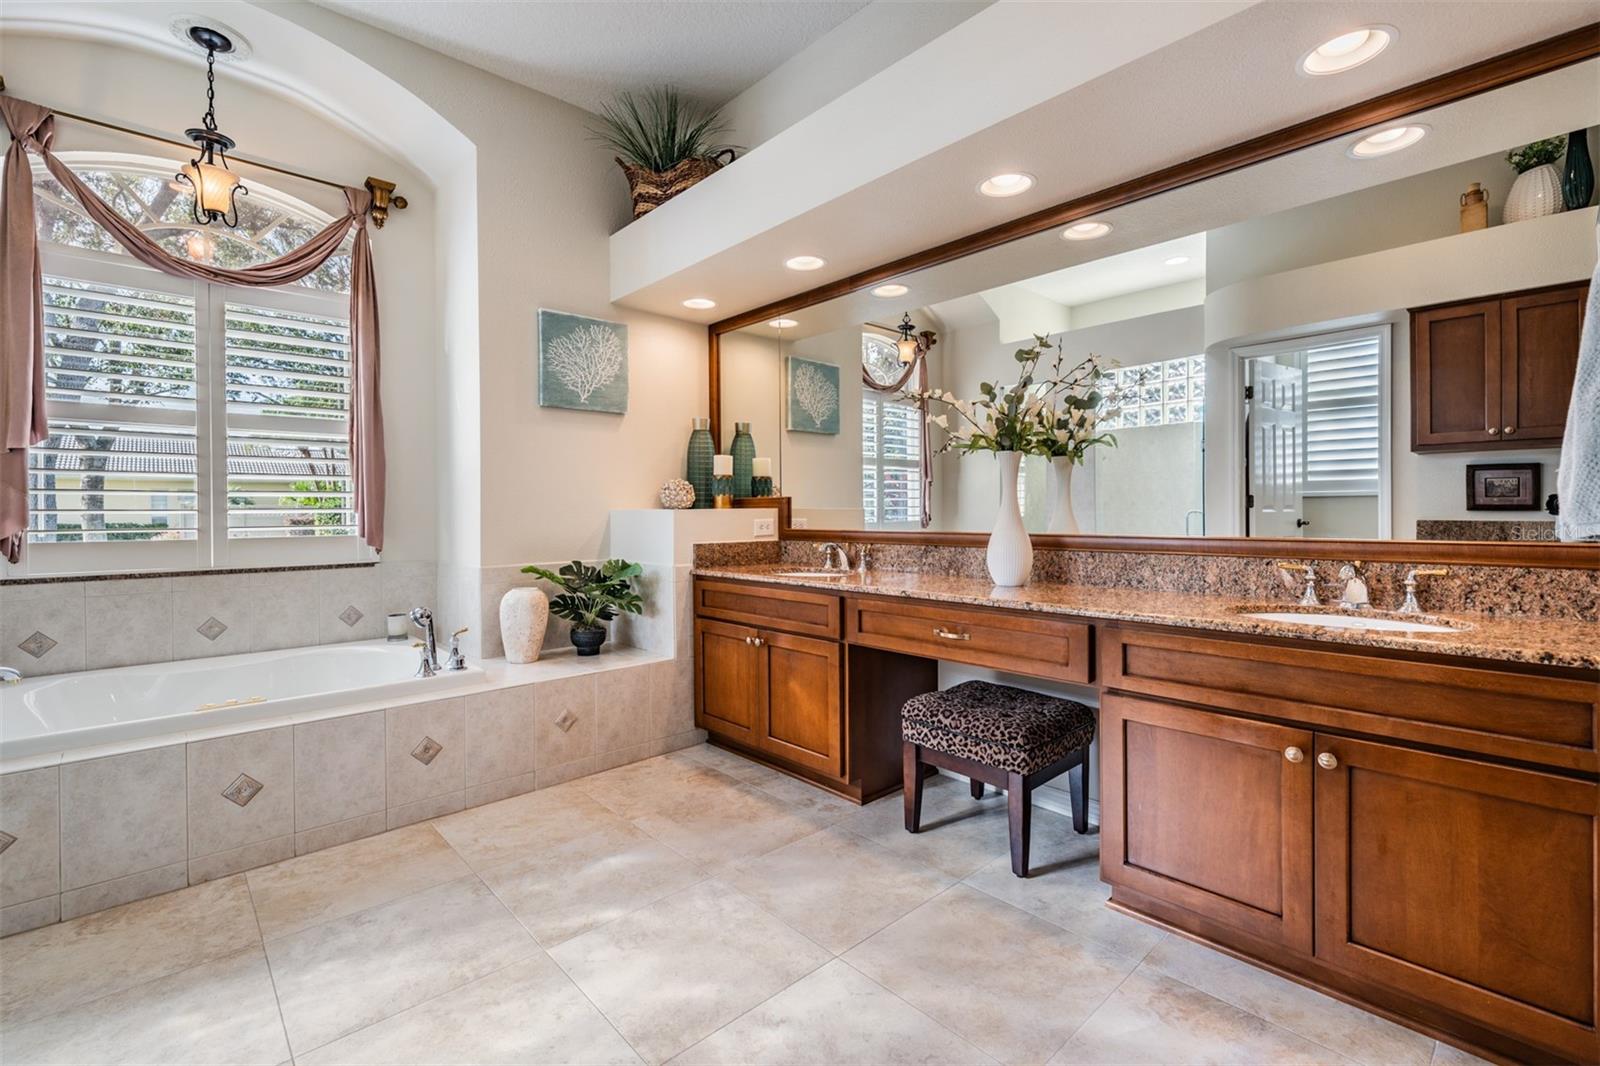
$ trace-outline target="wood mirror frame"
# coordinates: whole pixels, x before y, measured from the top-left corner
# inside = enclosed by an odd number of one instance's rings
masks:
[[[785,315],[915,271],[939,265],[1194,183],[1222,175],[1422,110],[1446,105],[1600,56],[1600,21],[1503,54],[1032,213],[710,324],[708,328],[709,411],[713,440],[721,440],[720,338],[723,334]],[[1299,558],[1349,557],[1375,561],[1418,562],[1600,569],[1600,544],[1550,542],[1497,542],[1219,537],[1158,537],[1033,534],[1034,546],[1060,550],[1119,551]],[[871,541],[980,547],[987,543],[987,534],[979,532],[886,531],[869,533]],[[793,529],[785,522],[782,535],[786,539],[835,540],[867,531]]]

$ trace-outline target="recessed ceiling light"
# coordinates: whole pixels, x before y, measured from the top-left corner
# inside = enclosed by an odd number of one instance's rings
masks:
[[[785,265],[788,269],[800,271],[810,271],[818,269],[825,265],[825,260],[819,257],[811,255],[802,255],[793,257],[785,261]]]
[[[871,290],[873,296],[884,298],[893,298],[905,295],[909,291],[907,286],[897,283],[888,283],[877,287]]]
[[[978,186],[978,191],[986,196],[997,198],[1011,197],[1025,192],[1035,184],[1035,180],[1031,175],[1024,173],[1002,173],[990,177]]]
[[[1389,127],[1363,137],[1353,143],[1347,150],[1347,155],[1357,159],[1373,158],[1402,150],[1419,142],[1428,132],[1428,126],[1416,124],[1403,124]]]
[[[1177,255],[1164,260],[1164,265],[1169,266],[1178,266],[1189,262],[1191,257],[1184,255]]]
[[[1073,224],[1067,227],[1062,234],[1063,239],[1072,240],[1087,240],[1100,238],[1111,232],[1112,226],[1107,223],[1095,221],[1087,221]]]
[[[768,326],[777,329],[784,329],[797,327],[800,323],[796,320],[791,318],[778,318],[767,322]]]
[[[1318,76],[1340,73],[1354,68],[1374,58],[1388,47],[1399,36],[1394,27],[1386,25],[1372,25],[1347,32],[1322,43],[1301,57],[1297,68],[1304,74]]]
[[[717,304],[709,298],[699,297],[682,300],[682,305],[687,308],[698,310],[702,310],[714,308]]]

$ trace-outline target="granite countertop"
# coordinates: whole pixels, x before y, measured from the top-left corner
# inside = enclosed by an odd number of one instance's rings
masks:
[[[1417,618],[1424,622],[1442,621],[1462,627],[1448,632],[1413,632],[1340,629],[1268,621],[1247,617],[1240,610],[1271,611],[1296,610],[1292,595],[1273,603],[1233,601],[1218,597],[1148,590],[1045,583],[1035,583],[1019,588],[1000,588],[981,578],[896,571],[872,571],[825,578],[782,576],[780,572],[797,568],[783,565],[696,567],[695,576],[755,581],[836,592],[867,594],[1061,614],[1090,619],[1144,623],[1367,647],[1594,670],[1600,670],[1600,622],[1458,613]]]

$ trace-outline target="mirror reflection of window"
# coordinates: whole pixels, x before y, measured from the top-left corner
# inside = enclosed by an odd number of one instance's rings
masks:
[[[872,529],[919,529],[922,511],[922,414],[917,404],[901,399],[897,393],[864,390],[862,402],[862,496],[865,525]],[[862,366],[878,384],[893,384],[904,372],[894,341],[873,332],[862,332]]]

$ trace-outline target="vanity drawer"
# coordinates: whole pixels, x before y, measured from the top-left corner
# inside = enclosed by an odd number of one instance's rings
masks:
[[[1031,676],[1085,684],[1092,679],[1091,629],[1088,625],[1040,614],[927,604],[904,600],[883,600],[851,597],[846,600],[847,639],[852,644],[981,666]]]
[[[807,635],[838,639],[841,633],[839,596],[787,587],[760,586],[741,582],[695,579],[695,615]]]
[[[1172,630],[1105,628],[1100,635],[1100,676],[1106,689],[1171,699],[1255,715],[1592,772],[1600,768],[1596,747],[1600,689],[1593,681],[1404,660],[1372,655],[1196,636]]]

